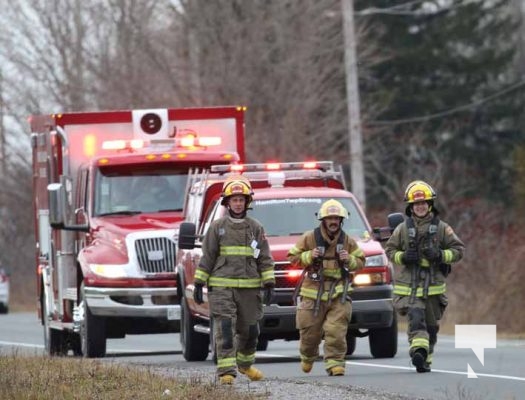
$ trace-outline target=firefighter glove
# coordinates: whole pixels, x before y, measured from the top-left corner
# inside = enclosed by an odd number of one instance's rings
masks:
[[[405,265],[410,264],[415,264],[419,262],[419,258],[418,256],[417,249],[413,248],[408,248],[404,253],[403,257],[403,261]]]
[[[441,250],[435,247],[431,246],[423,249],[423,254],[425,258],[426,258],[431,262],[436,262],[438,263],[442,261],[442,254]]]
[[[203,297],[203,284],[200,284],[196,283],[195,286],[193,296],[194,300],[197,304],[201,304],[204,302]]]
[[[274,285],[272,284],[266,284],[264,287],[264,304],[268,306],[271,304],[274,296]]]

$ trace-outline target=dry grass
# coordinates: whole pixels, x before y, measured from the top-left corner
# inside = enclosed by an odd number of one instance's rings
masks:
[[[188,381],[174,377],[163,376],[151,370],[128,367],[118,364],[108,364],[93,360],[31,356],[27,357],[14,354],[8,355],[0,353],[0,398],[6,400],[52,400],[63,399],[118,400],[127,399],[142,400],[161,399],[165,400],[172,399],[188,400],[193,399],[236,400],[248,400],[262,397],[246,393],[237,392],[231,388],[225,388],[213,383],[207,383],[196,380]]]

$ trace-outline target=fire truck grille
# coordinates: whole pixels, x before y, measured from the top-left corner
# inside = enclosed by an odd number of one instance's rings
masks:
[[[173,241],[165,237],[159,237],[155,238],[137,239],[135,242],[135,248],[140,268],[144,272],[149,274],[160,273],[171,273],[175,272],[175,266],[176,246]]]

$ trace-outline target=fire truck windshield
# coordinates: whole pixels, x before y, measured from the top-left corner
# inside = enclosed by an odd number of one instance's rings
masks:
[[[319,225],[316,215],[322,204],[328,198],[321,198],[305,197],[303,198],[289,198],[267,199],[255,200],[252,204],[253,210],[249,211],[248,215],[260,221],[264,225],[266,236],[278,236],[299,235],[314,228]],[[349,198],[337,198],[350,213],[350,217],[344,220],[343,228],[348,235],[355,237],[363,237],[368,231],[367,225],[357,210],[353,201]]]
[[[94,191],[94,216],[117,214],[130,214],[148,212],[166,212],[170,211],[181,212],[184,204],[184,195],[187,179],[187,171],[175,171],[171,169],[161,170],[141,170],[127,171],[120,169],[101,168],[97,172]]]

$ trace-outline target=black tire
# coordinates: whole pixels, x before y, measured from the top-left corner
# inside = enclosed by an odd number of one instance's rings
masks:
[[[105,356],[106,352],[106,318],[94,316],[88,306],[85,300],[84,289],[84,285],[82,282],[80,293],[81,301],[80,306],[82,309],[83,318],[80,327],[80,344],[82,355],[86,358],[101,358]]]
[[[8,314],[9,310],[9,308],[7,304],[0,303],[0,314]]]
[[[43,297],[41,301],[42,313],[42,319],[44,338],[44,345],[46,353],[51,356],[63,356],[67,355],[67,349],[66,344],[65,335],[62,330],[52,329],[50,325],[48,317],[47,303]]]
[[[268,347],[269,341],[267,338],[263,338],[259,337],[258,340],[256,348],[257,351],[266,351]]]
[[[208,356],[210,343],[210,339],[209,335],[197,332],[193,328],[196,322],[195,318],[192,317],[188,307],[186,299],[183,299],[181,306],[181,327],[180,338],[182,349],[182,353],[186,361],[204,361]]]
[[[210,316],[210,333],[209,337],[210,345],[210,349],[212,362],[216,365],[217,365],[218,360],[216,343],[215,342],[213,319],[212,320]]]
[[[391,358],[395,356],[397,352],[398,339],[397,315],[394,313],[391,326],[387,328],[371,329],[369,333],[369,342],[371,354],[375,358]]]
[[[356,338],[355,336],[351,334],[350,330],[349,329],[346,336],[347,348],[346,355],[348,356],[352,355],[355,351],[356,347]]]

